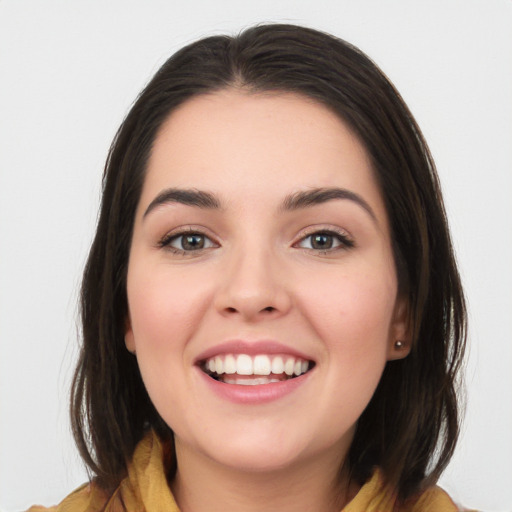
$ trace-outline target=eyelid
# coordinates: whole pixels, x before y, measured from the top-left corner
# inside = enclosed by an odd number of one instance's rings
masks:
[[[173,253],[193,256],[195,252],[198,253],[221,246],[214,236],[210,234],[209,230],[201,226],[190,225],[188,226],[180,226],[165,233],[157,242],[157,247],[159,248],[168,250]],[[194,251],[184,251],[186,250],[176,248],[170,245],[172,241],[183,236],[192,235],[194,234],[202,236],[211,241],[211,246],[198,249]]]
[[[302,230],[298,235],[295,242],[293,243],[293,247],[295,247],[320,254],[331,253],[336,251],[349,249],[355,246],[354,238],[345,230],[338,227],[330,226],[321,226],[310,226]],[[321,249],[305,248],[299,246],[299,244],[309,237],[310,237],[316,234],[324,234],[336,237],[341,242],[339,246],[322,250]]]

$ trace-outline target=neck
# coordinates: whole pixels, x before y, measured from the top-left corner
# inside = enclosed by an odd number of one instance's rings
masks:
[[[259,512],[263,509],[267,512],[309,512],[314,509],[324,512],[338,512],[350,501],[356,490],[350,487],[346,471],[340,470],[340,459],[339,452],[333,456],[332,451],[312,460],[297,462],[294,466],[266,471],[248,471],[224,466],[204,456],[187,453],[187,448],[177,446],[178,469],[171,487],[181,512],[200,512],[209,511],[236,512]]]

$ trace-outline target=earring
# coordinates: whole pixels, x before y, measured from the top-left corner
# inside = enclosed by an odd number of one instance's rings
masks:
[[[404,348],[405,344],[404,342],[400,340],[396,340],[394,344],[395,351],[396,350],[400,350]]]

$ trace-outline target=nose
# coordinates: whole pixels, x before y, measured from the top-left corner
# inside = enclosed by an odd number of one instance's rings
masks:
[[[277,318],[289,312],[292,303],[283,263],[269,250],[245,250],[233,256],[230,260],[225,262],[225,268],[221,270],[220,285],[216,295],[215,305],[218,311],[225,316],[237,317],[249,322],[254,322],[264,319]]]

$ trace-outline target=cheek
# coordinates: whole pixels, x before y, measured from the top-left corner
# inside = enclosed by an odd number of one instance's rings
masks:
[[[344,330],[348,329],[368,334],[373,333],[378,336],[387,333],[387,329],[376,329],[384,325],[388,327],[392,318],[396,296],[396,285],[391,272],[386,275],[370,273],[356,273],[352,272],[336,275],[328,274],[323,280],[321,275],[316,274],[313,279],[304,282],[301,288],[302,303],[307,303],[307,309],[316,312],[311,314],[311,320],[319,325],[328,324],[331,328]]]
[[[329,274],[324,277],[317,273],[314,280],[303,281],[300,293],[303,313],[315,330],[319,338],[323,340],[331,363],[336,363],[346,375],[362,377],[381,372],[387,358],[387,350],[397,291],[393,266],[385,272],[366,271],[341,273],[335,276]]]
[[[152,267],[147,257],[141,265],[133,263],[129,270],[127,286],[131,327],[137,359],[142,378],[152,402],[168,424],[174,424],[173,411],[182,410],[181,398],[187,395],[188,384],[184,370],[191,363],[187,348],[189,342],[195,332],[204,308],[204,298],[207,292],[194,278],[193,274],[173,271],[168,266],[159,264]]]
[[[190,273],[171,272],[164,267],[152,272],[148,267],[138,268],[134,266],[129,273],[127,289],[128,293],[130,317],[137,351],[142,350],[142,345],[150,345],[157,348],[167,349],[171,346],[179,345],[186,340],[188,331],[192,330],[202,310],[202,303],[207,292],[198,280]]]

